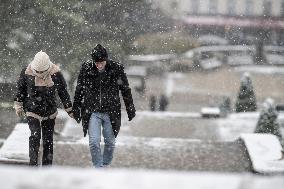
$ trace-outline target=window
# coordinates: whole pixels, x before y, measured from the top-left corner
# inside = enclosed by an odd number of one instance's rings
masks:
[[[281,7],[281,16],[284,17],[284,2],[282,2]]]
[[[200,0],[191,0],[191,12],[194,14],[198,14],[199,12]]]
[[[177,1],[173,1],[171,4],[172,9],[174,9],[174,10],[178,8],[178,4]]]
[[[263,2],[263,15],[266,16],[271,16],[271,11],[273,10],[271,10],[272,8],[272,4],[270,0],[267,0]]]
[[[252,8],[253,10],[253,4],[252,0],[246,0],[245,14],[248,15],[253,15],[253,13]]]
[[[236,11],[236,0],[228,0],[230,1],[226,1],[228,2],[227,7],[228,7],[228,11],[229,15],[235,15]]]
[[[212,14],[216,14],[217,12],[217,0],[210,0],[209,3],[209,13]]]

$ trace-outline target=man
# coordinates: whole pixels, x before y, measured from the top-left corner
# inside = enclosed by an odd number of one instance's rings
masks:
[[[115,146],[115,139],[118,135],[121,124],[121,105],[119,91],[121,92],[125,105],[129,120],[130,122],[135,116],[136,111],[133,102],[131,91],[129,87],[128,80],[124,71],[124,67],[118,63],[108,59],[108,55],[106,50],[102,45],[98,44],[93,50],[91,54],[92,60],[83,63],[78,77],[74,100],[73,108],[74,116],[78,123],[82,120],[82,122],[84,135],[85,137],[88,131],[89,137],[89,143],[92,160],[93,165],[97,168],[106,167],[111,164],[112,159]],[[101,129],[104,139],[104,144],[105,142],[103,153],[101,153],[100,140],[101,142]]]
[[[17,91],[15,99],[15,106],[16,114],[20,117],[26,117],[31,133],[29,140],[29,148],[30,166],[37,166],[41,135],[42,131],[43,148],[42,165],[51,165],[53,160],[53,136],[55,121],[57,115],[56,90],[66,110],[70,117],[73,117],[72,108],[72,104],[67,89],[66,83],[58,66],[57,66],[51,62],[48,55],[44,52],[40,51],[35,56],[32,62],[27,67],[23,69],[17,83]]]

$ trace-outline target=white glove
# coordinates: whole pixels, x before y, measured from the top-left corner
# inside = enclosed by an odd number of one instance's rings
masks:
[[[15,101],[14,106],[16,113],[16,115],[21,118],[24,118],[25,116],[25,111],[24,113],[23,105],[21,104],[24,104],[20,102],[16,102]]]
[[[24,108],[19,108],[21,109],[17,109],[16,112],[17,116],[21,118],[25,117],[25,113],[23,109]]]

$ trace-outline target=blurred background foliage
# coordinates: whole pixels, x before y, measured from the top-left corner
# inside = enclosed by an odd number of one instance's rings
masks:
[[[20,70],[30,62],[38,51],[42,50],[47,52],[54,63],[60,64],[62,68],[71,74],[71,83],[75,78],[82,62],[90,58],[90,50],[98,43],[100,43],[108,48],[110,57],[116,60],[123,61],[126,55],[135,53],[138,50],[133,45],[136,37],[151,33],[153,41],[151,44],[157,41],[155,37],[172,29],[172,21],[161,13],[160,9],[154,8],[149,2],[142,0],[83,0],[79,1],[73,0],[62,0],[58,1],[52,0],[0,0],[0,23],[2,27],[0,27],[0,52],[1,60],[0,67],[2,80],[12,80],[19,75]],[[147,53],[152,51],[143,47]],[[145,42],[142,46],[147,46]]]
[[[198,46],[197,40],[193,38],[189,35],[179,31],[174,30],[172,31],[166,32],[162,32],[146,34],[138,36],[134,42],[133,45],[136,51],[136,54],[164,54],[173,53],[180,54],[185,52],[192,48],[194,48]]]

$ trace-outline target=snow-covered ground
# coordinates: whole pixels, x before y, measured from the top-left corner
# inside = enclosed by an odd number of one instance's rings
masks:
[[[4,144],[0,149],[0,160],[5,161],[29,162],[28,149],[28,137],[30,133],[28,126],[28,124],[21,123],[16,125],[13,131],[4,143]]]
[[[261,66],[257,65],[259,66],[245,66],[237,67],[236,66],[235,71],[242,72],[260,73],[263,74],[284,74],[284,67],[268,66]]]
[[[0,149],[0,159],[1,161],[22,162],[28,162],[29,160],[28,151],[29,153],[29,145],[28,147],[30,131],[27,123],[18,123],[15,127],[11,134],[9,136],[4,142],[3,140],[3,145]],[[68,120],[72,120],[73,119],[68,119],[68,115],[64,110],[60,109],[58,111],[58,119]]]
[[[255,175],[245,174],[229,174],[190,172],[186,172],[142,170],[111,169],[107,170],[79,169],[64,167],[55,167],[38,170],[20,167],[12,167],[0,166],[0,176],[1,188],[63,188],[128,188],[158,188],[156,187],[171,188],[175,187],[182,188],[196,188],[200,189],[209,188],[271,188],[283,188],[283,176],[279,176],[259,177]],[[213,129],[217,128],[218,141],[229,142],[235,141],[244,133],[253,133],[259,114],[259,112],[254,113],[232,114],[225,118],[214,119],[210,120]],[[174,148],[177,146],[181,146],[190,142],[198,144],[202,142],[200,139],[188,138],[141,137],[127,135],[127,130],[131,130],[132,125],[126,120],[127,116],[123,114],[122,126],[121,133],[117,140],[117,146],[122,147],[132,145],[143,145],[153,147],[152,149],[163,148]],[[21,125],[15,129],[11,135],[5,142],[3,146],[0,150],[0,156],[3,160],[3,154],[14,156],[18,160],[28,160],[28,129],[27,125]],[[163,112],[158,112],[138,111],[134,123],[145,121],[147,119],[160,120],[175,119],[179,120],[198,119],[202,120],[199,112],[177,112],[173,111]],[[83,138],[81,125],[77,124],[74,120],[68,118],[68,116],[64,111],[59,114],[58,118],[63,119],[67,119],[66,126],[62,133],[64,137],[72,136],[74,140],[69,144],[80,144],[88,147],[88,137]],[[185,89],[185,93],[192,91],[192,84],[178,88],[175,87],[177,83],[175,79],[184,77],[181,73],[167,77],[166,84],[166,94],[170,96]],[[239,72],[250,71],[258,73],[271,74],[284,74],[283,68],[267,67],[263,68],[259,67],[238,67],[235,71]],[[21,140],[11,140],[16,133]],[[284,119],[283,113],[280,113],[278,118],[283,121]],[[56,143],[66,144],[69,141],[60,141]],[[110,177],[113,182],[108,182]],[[284,130],[282,127],[282,133],[284,136]],[[257,154],[257,158],[263,154]],[[202,132],[211,132],[206,130]],[[277,154],[280,153],[278,148]],[[264,164],[266,166],[272,164]]]
[[[0,166],[0,178],[1,188],[6,189],[21,189],[25,188],[30,189],[80,189],[128,189],[152,189],[156,188],[171,189],[175,188],[182,189],[189,189],[187,188],[199,189],[265,189],[273,187],[273,189],[282,189],[284,184],[283,176],[264,177],[247,174],[228,174],[196,172],[191,173],[187,172],[162,171],[144,170],[109,169],[103,170],[85,169],[62,167],[35,169],[20,167],[12,167]]]
[[[239,138],[241,133],[253,133],[254,130],[257,123],[257,120],[259,116],[259,112],[252,112],[250,113],[246,113],[230,114],[228,117],[224,118],[217,119],[216,122],[218,126],[220,140],[227,141],[233,141]]]
[[[242,133],[253,133],[255,129],[259,116],[259,112],[248,112],[246,113],[234,113],[225,118],[216,119],[216,123],[217,123],[219,129],[218,133],[221,140],[226,141],[232,141],[238,139]],[[278,121],[280,122],[284,122],[284,112],[280,112],[278,116]],[[284,129],[283,127],[279,129],[284,137]]]
[[[259,113],[255,112],[256,113],[248,113],[230,114],[227,118],[213,119],[212,120],[212,128],[217,129],[218,137],[220,137],[216,139],[220,142],[232,142],[238,139],[244,133],[253,133]],[[201,143],[202,140],[194,138],[174,138],[152,137],[146,137],[129,135],[122,132],[117,139],[117,147],[130,146],[147,146],[151,149],[159,148],[166,149],[182,148],[183,144],[194,143]],[[2,161],[13,161],[17,160],[28,162],[28,142],[29,130],[27,124],[18,124],[15,129],[6,141],[0,151],[0,157]],[[182,112],[149,112],[137,112],[137,119],[144,121],[149,118],[162,120],[171,118],[171,119],[175,118],[180,119],[184,118],[189,119],[202,119],[198,113]],[[74,136],[70,144],[80,144],[88,147],[88,137],[83,138],[81,126],[72,119],[67,119],[66,126],[62,133],[64,137]],[[131,129],[130,125],[124,124],[122,130],[127,129],[125,128]],[[68,144],[68,141],[60,141],[56,143]],[[281,112],[279,119],[283,120],[283,116]],[[213,123],[217,125],[213,128]],[[158,126],[153,125],[153,129]],[[174,129],[178,127],[171,127]]]

